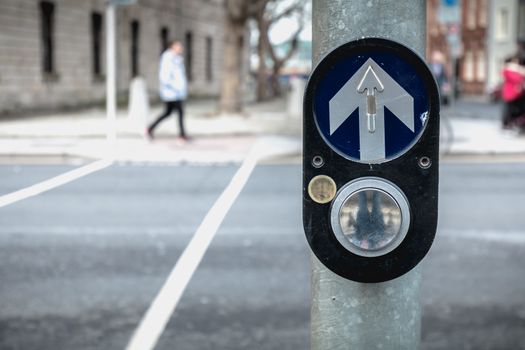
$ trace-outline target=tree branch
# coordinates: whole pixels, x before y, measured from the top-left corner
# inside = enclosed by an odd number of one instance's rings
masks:
[[[264,6],[259,7],[257,13],[253,18],[257,21],[257,25],[259,30],[258,51],[260,64],[258,72],[258,99],[261,100],[266,96],[267,79],[266,64],[265,60],[269,57],[273,63],[269,77],[274,96],[280,96],[282,92],[279,81],[279,72],[286,62],[294,55],[297,50],[299,41],[299,35],[304,27],[304,0],[296,0],[284,9],[281,9],[278,5],[278,0],[259,0],[264,2]],[[287,17],[294,16],[292,15],[297,14],[299,26],[288,41],[289,46],[283,57],[279,57],[276,52],[274,47],[270,41],[269,35],[269,31],[272,26],[280,20]]]
[[[279,58],[276,54],[273,45],[269,44],[268,47],[269,54],[271,58],[274,63],[274,66],[282,66],[287,60],[291,58],[296,51],[298,47],[299,36],[301,32],[304,28],[304,23],[303,19],[304,15],[304,12],[301,7],[297,8],[296,6],[301,2],[297,2],[293,7],[295,11],[299,11],[299,20],[298,18],[299,25],[297,29],[291,37],[289,41],[290,45],[289,49],[283,57]],[[268,24],[268,29],[273,23]],[[268,35],[266,35],[266,39],[269,41]]]
[[[247,13],[248,17],[252,18],[256,18],[263,15],[266,9],[267,4],[274,0],[244,0],[247,1]]]
[[[274,15],[270,17],[268,21],[272,24],[275,23],[283,18],[288,17],[295,13],[295,12],[300,13],[304,12],[303,11],[303,6],[304,6],[300,0],[299,1],[283,10],[281,13],[275,14]]]

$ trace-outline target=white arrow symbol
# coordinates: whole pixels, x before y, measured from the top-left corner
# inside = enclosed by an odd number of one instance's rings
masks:
[[[355,110],[359,107],[360,160],[373,162],[384,160],[386,156],[385,143],[384,108],[387,108],[414,133],[414,113],[413,98],[370,57],[329,101],[329,113],[330,135],[334,133]],[[366,98],[362,97],[366,89]]]
[[[376,103],[375,98],[375,91],[382,92],[385,88],[370,65],[366,71],[357,88],[358,93],[363,93],[367,90],[367,103],[368,131],[371,133],[375,132]]]

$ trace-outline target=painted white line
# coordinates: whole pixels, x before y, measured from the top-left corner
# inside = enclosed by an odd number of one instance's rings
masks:
[[[7,225],[3,223],[0,226],[0,236],[17,234],[26,235],[63,235],[112,235],[135,236],[141,236],[153,239],[157,236],[163,237],[168,235],[170,239],[175,236],[182,237],[192,236],[195,231],[195,226],[188,225],[180,226],[151,226],[147,227],[139,226],[91,226],[87,225],[69,226],[51,226]],[[265,226],[250,226],[248,229],[244,227],[231,227],[221,229],[221,236],[243,236],[248,239],[252,236],[291,235],[296,235],[299,229],[293,226],[284,228],[279,226]]]
[[[262,143],[256,142],[253,148],[220,196],[211,208],[198,228],[190,242],[175,265],[168,278],[145,314],[126,348],[128,350],[153,350],[165,327],[183,294],[186,287],[201,261],[208,247],[215,235],[220,225],[246,183],[261,156],[268,151]]]
[[[47,180],[0,197],[0,208],[14,203],[37,195],[70,182],[97,171],[105,168],[111,165],[113,161],[109,159],[102,159],[76,169],[70,171]]]
[[[458,239],[479,240],[501,243],[511,244],[516,245],[525,244],[525,231],[509,231],[503,230],[499,231],[495,230],[487,230],[479,229],[481,230],[465,229],[438,229],[437,235],[442,235],[448,238]]]

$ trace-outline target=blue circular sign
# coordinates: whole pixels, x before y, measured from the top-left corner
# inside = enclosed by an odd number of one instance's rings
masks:
[[[408,151],[417,141],[425,129],[429,116],[429,88],[421,75],[421,62],[426,69],[424,61],[412,51],[404,47],[404,51],[376,45],[371,47],[360,46],[357,50],[344,53],[335,51],[331,53],[321,61],[317,69],[323,67],[314,90],[314,114],[317,127],[324,140],[335,152],[348,159],[363,163],[382,163],[396,158]]]

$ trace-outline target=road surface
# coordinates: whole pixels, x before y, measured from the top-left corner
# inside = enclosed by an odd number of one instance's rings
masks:
[[[206,213],[235,173],[237,165],[213,166],[117,164],[53,190],[0,209],[0,349],[124,349],[134,330]],[[221,227],[189,285],[158,344],[157,349],[200,350],[215,349],[308,349],[309,333],[310,254],[301,227],[301,172],[299,164],[258,165]],[[442,164],[440,194],[440,224],[435,244],[423,264],[423,349],[525,349],[525,164],[449,164]],[[5,194],[72,169],[69,165],[2,165],[0,169],[0,193]]]

